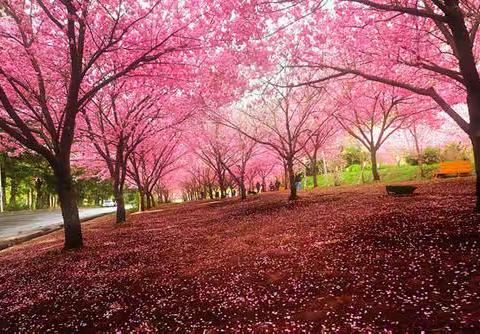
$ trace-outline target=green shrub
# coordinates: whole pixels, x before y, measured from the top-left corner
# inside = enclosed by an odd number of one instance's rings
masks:
[[[409,165],[413,166],[417,166],[418,164],[418,158],[416,154],[412,153],[408,153],[405,157],[405,162]]]
[[[346,169],[347,172],[359,172],[363,169],[362,168],[360,164],[353,164],[349,166]]]
[[[437,163],[441,161],[441,152],[439,148],[431,147],[426,147],[423,152],[422,159],[424,164],[433,164]],[[405,156],[405,159],[406,163],[412,166],[417,166],[419,165],[419,161],[418,157],[415,153],[411,152]]]
[[[355,164],[359,165],[363,162],[364,162],[368,160],[368,153],[364,151],[359,147],[355,146],[347,146],[342,150],[342,154],[341,154],[343,159],[346,163],[347,166],[355,165]]]
[[[441,161],[441,154],[440,149],[433,147],[428,147],[424,149],[423,156],[423,160],[425,164],[429,164],[428,165],[437,163]]]

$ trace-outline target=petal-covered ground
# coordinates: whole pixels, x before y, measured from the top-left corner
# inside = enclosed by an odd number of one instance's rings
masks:
[[[414,197],[391,197],[386,195],[383,186],[375,185],[352,188],[338,188],[303,194],[298,203],[287,203],[285,193],[271,193],[239,201],[203,202],[165,206],[156,211],[130,216],[128,225],[115,228],[106,217],[85,225],[84,232],[86,247],[78,252],[61,252],[62,233],[58,232],[0,252],[0,331],[109,331],[116,330],[202,332],[206,330],[318,332],[323,329],[335,331],[374,330],[438,330],[443,331],[480,330],[480,215],[473,214],[474,182],[471,178],[421,183]]]

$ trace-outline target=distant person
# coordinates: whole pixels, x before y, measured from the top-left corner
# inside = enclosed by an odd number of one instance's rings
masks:
[[[301,183],[303,178],[303,174],[299,173],[297,175],[296,173],[295,180],[295,186],[297,190],[301,190]]]
[[[261,185],[257,180],[256,187],[257,194],[260,193]]]
[[[269,184],[269,191],[274,191],[275,190],[275,186],[271,181]]]
[[[278,179],[276,179],[275,184],[275,189],[277,192],[280,188],[281,183],[280,182]]]

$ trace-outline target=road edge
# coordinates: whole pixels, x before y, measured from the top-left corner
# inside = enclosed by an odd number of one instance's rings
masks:
[[[1,251],[14,246],[37,238],[57,231],[63,228],[63,223],[58,223],[60,224],[53,225],[49,227],[45,227],[40,230],[35,231],[29,234],[8,238],[4,240],[0,240],[0,251]],[[97,214],[93,216],[80,219],[80,222],[86,222],[103,216],[115,214],[115,212],[111,212],[107,213],[103,213]]]

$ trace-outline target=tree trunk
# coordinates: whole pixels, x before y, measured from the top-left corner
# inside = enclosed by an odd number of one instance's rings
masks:
[[[241,181],[239,184],[240,193],[241,195],[241,199],[243,200],[247,198],[247,193],[244,181]]]
[[[146,191],[145,195],[146,201],[146,207],[147,211],[149,208],[150,210],[152,206],[151,202],[151,199]],[[192,199],[194,199],[194,196],[192,192]]]
[[[479,213],[480,213],[480,136],[476,136],[478,137],[473,137],[472,139],[474,158],[476,177],[476,204],[475,211]]]
[[[297,195],[297,190],[295,182],[295,176],[293,166],[293,160],[289,160],[288,162],[287,160],[287,167],[289,182],[290,189],[290,193],[289,200],[295,200],[298,198]]]
[[[121,224],[125,222],[126,220],[126,215],[125,204],[123,196],[123,189],[118,189],[115,193],[115,198],[117,207],[116,214],[116,224]]]
[[[145,195],[143,190],[139,189],[139,210],[140,212],[145,211]]]
[[[9,200],[8,207],[13,209],[16,205],[17,189],[17,183],[16,179],[12,178],[10,180],[10,196]]]
[[[5,209],[6,199],[6,174],[5,167],[0,164],[0,210],[2,213]],[[3,171],[2,169],[3,167]]]
[[[318,186],[318,182],[317,177],[318,173],[317,166],[317,160],[316,156],[314,156],[311,162],[312,164],[312,168],[313,184],[313,188],[317,188]]]
[[[154,196],[150,191],[148,194],[148,195],[150,198],[151,208],[154,208],[156,206],[156,202]]]
[[[424,178],[425,176],[425,172],[423,166],[423,155],[421,151],[419,141],[417,135],[415,127],[413,131],[413,134],[415,147],[417,158],[418,165],[420,170],[421,178]]]
[[[35,202],[36,200],[35,207],[37,209],[41,209],[45,207],[44,195],[42,191],[43,180],[41,178],[37,178],[35,181],[35,189],[36,195]]]
[[[370,151],[371,155],[371,160],[372,170],[373,180],[376,181],[380,181],[380,176],[378,171],[377,164],[376,150],[373,149]]]
[[[365,166],[366,162],[364,161],[362,161],[361,164],[361,180],[363,185],[365,182],[365,174],[364,176]]]
[[[64,249],[77,249],[83,247],[83,241],[76,199],[76,194],[74,189],[70,171],[70,165],[65,166],[60,166],[54,170],[56,178],[56,186],[60,203],[64,225],[65,236]]]
[[[288,184],[289,175],[287,163],[284,160],[283,166],[284,164],[284,185],[285,189],[288,189],[289,185]]]

